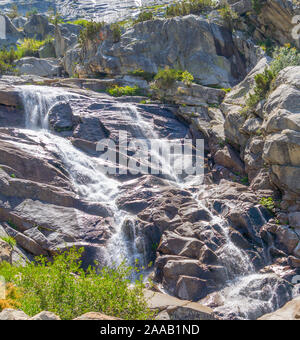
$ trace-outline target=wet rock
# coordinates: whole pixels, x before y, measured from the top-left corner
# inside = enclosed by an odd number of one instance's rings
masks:
[[[49,123],[54,130],[58,131],[71,130],[73,126],[73,112],[71,107],[69,103],[62,102],[54,105],[50,110],[48,114],[49,118]]]
[[[300,299],[299,297],[287,303],[284,307],[280,309],[275,312],[262,316],[259,320],[281,320],[279,321],[288,320],[300,320]]]
[[[175,295],[181,299],[186,300],[193,301],[197,301],[204,297],[208,294],[206,281],[193,277],[185,276],[183,275],[179,277],[179,278],[176,285]]]

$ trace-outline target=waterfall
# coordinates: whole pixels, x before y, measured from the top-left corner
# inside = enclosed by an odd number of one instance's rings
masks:
[[[108,176],[101,171],[103,165],[100,158],[90,156],[74,147],[68,139],[59,136],[49,130],[48,113],[52,106],[62,101],[67,102],[80,96],[64,90],[50,87],[32,86],[20,86],[19,90],[23,99],[26,121],[26,131],[29,137],[39,141],[49,151],[59,156],[64,166],[68,171],[73,187],[79,198],[92,202],[106,204],[113,212],[116,232],[106,246],[107,254],[106,258],[107,264],[120,264],[124,258],[130,265],[134,264],[136,259],[140,260],[144,266],[143,255],[137,251],[137,245],[125,239],[122,232],[123,223],[134,223],[133,216],[119,210],[116,203],[119,193],[120,183],[115,179]],[[242,318],[255,318],[255,315],[271,312],[280,307],[277,295],[276,280],[272,281],[272,274],[258,274],[246,252],[237,247],[231,240],[229,232],[231,228],[225,220],[212,214],[198,199],[200,192],[198,183],[181,181],[171,167],[167,167],[167,177],[173,184],[184,189],[193,188],[200,209],[205,209],[210,215],[212,224],[220,227],[225,240],[224,244],[219,250],[217,254],[221,263],[227,271],[227,277],[226,288],[217,293],[224,304],[215,310],[224,313],[235,311]],[[159,135],[155,132],[153,124],[143,117],[136,106],[128,103],[124,104],[119,103],[117,106],[129,124],[133,125],[139,138],[143,138],[147,143],[152,139],[159,140],[160,146],[164,147],[165,140],[159,138]],[[163,154],[158,153],[154,155],[159,163],[164,165],[166,161]],[[213,303],[210,296],[205,303],[209,305]]]

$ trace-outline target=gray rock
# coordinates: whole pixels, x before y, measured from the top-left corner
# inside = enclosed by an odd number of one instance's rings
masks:
[[[65,130],[69,130],[72,129],[73,125],[73,113],[70,104],[63,102],[54,105],[50,110],[48,116],[49,114],[49,123],[52,128],[57,131]]]
[[[0,314],[0,320],[4,320],[2,321],[9,320],[28,320],[29,318],[29,316],[24,313],[24,312],[12,309],[4,309]]]
[[[33,317],[32,317],[28,320],[38,320],[42,321],[59,320],[61,319],[56,315],[53,313],[45,311],[42,312],[38,314]]]
[[[39,40],[43,40],[47,38],[49,36],[53,36],[55,31],[55,27],[53,24],[49,23],[47,16],[38,14],[33,14],[25,24],[24,27],[24,33],[25,33],[27,37],[34,38]]]
[[[55,59],[41,59],[33,57],[26,57],[21,59],[16,62],[16,69],[17,67],[19,73],[22,74],[28,74],[35,75],[43,77],[57,77],[61,74],[62,70],[62,66],[61,68],[59,61]]]

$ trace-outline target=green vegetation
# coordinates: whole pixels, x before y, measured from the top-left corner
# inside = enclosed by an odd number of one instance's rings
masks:
[[[8,283],[12,284],[20,290],[21,294],[17,301],[20,305],[20,309],[31,316],[45,310],[52,312],[58,315],[63,319],[70,320],[88,312],[101,312],[105,314],[131,320],[146,319],[153,319],[153,314],[148,307],[143,292],[144,287],[142,276],[132,284],[129,278],[134,272],[133,268],[128,267],[123,264],[113,269],[105,267],[100,270],[90,266],[85,272],[81,267],[81,263],[80,259],[84,250],[72,248],[71,250],[56,255],[52,261],[48,261],[45,257],[38,257],[35,262],[28,263],[24,266],[19,265],[13,266],[6,262],[0,263],[0,273]]]
[[[237,21],[239,17],[237,13],[231,9],[231,6],[227,4],[226,3],[223,7],[218,10],[225,23],[226,23],[229,29],[232,30],[235,22]]]
[[[254,11],[256,14],[260,14],[265,2],[264,0],[251,0],[252,2],[252,7]]]
[[[121,31],[121,27],[118,23],[115,23],[111,24],[110,28],[112,32],[113,36],[114,43],[116,43],[120,41],[122,30]]]
[[[138,86],[130,87],[131,86],[120,87],[116,85],[107,90],[107,91],[110,95],[115,97],[128,96],[137,96],[141,95],[141,90]]]
[[[8,50],[4,49],[0,50],[0,74],[10,73],[15,72],[14,61],[18,60],[24,57],[31,56],[37,56],[39,49],[46,44],[47,44],[53,40],[53,37],[48,36],[45,40],[41,41],[29,38],[26,38],[18,45],[16,50],[12,48]]]
[[[272,213],[276,212],[275,211],[275,203],[273,198],[271,197],[263,197],[260,201],[259,203],[266,208]]]
[[[85,24],[83,26],[84,28],[80,31],[79,38],[79,42],[82,47],[86,42],[90,40],[91,41],[96,39],[97,40],[102,40],[100,32],[100,30],[104,27],[105,23],[103,22],[96,22],[90,21],[92,22],[84,21],[80,21]]]
[[[153,73],[147,72],[141,69],[139,69],[129,72],[129,75],[136,76],[136,77],[140,77],[149,82],[153,80],[155,76],[155,73]]]
[[[162,88],[165,89],[171,87],[175,82],[176,81],[183,81],[186,85],[190,85],[193,82],[194,78],[192,74],[187,71],[178,70],[169,68],[170,67],[166,67],[165,69],[160,70],[154,78],[155,80],[155,84],[158,88]]]
[[[20,304],[18,301],[21,297],[21,295],[19,291],[16,287],[9,283],[9,284],[6,285],[6,288],[5,299],[0,299],[0,312],[5,309],[18,309],[20,308]]]
[[[11,20],[19,16],[18,9],[17,5],[15,4],[13,5],[12,5],[10,10],[8,14],[7,12],[7,15]]]
[[[139,15],[137,19],[136,19],[134,23],[136,24],[136,23],[152,20],[154,19],[154,15],[152,11],[142,11]]]
[[[280,71],[289,66],[296,66],[300,65],[300,55],[299,51],[295,48],[291,48],[290,45],[286,45],[283,47],[275,49],[273,55],[273,60],[270,65],[270,67],[265,69],[263,73],[257,74],[255,77],[255,84],[254,93],[249,95],[246,102],[246,108],[243,110],[251,109],[255,108],[258,103],[265,98],[272,88],[272,83],[277,77]]]
[[[4,236],[0,237],[0,239],[1,239],[5,242],[13,249],[16,245],[16,241],[13,237],[7,236]]]
[[[38,14],[38,10],[35,8],[33,8],[33,9],[27,12],[26,12],[25,16],[28,18],[29,18],[34,15]]]
[[[182,0],[175,3],[168,6],[167,5],[166,12],[166,17],[184,16],[190,14],[199,14],[205,11],[214,7],[215,7],[216,3],[214,0]]]

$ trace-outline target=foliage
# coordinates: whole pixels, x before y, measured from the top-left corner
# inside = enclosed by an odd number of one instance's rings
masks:
[[[45,257],[38,257],[35,262],[28,263],[24,266],[12,266],[6,262],[0,263],[0,274],[5,278],[6,282],[10,282],[20,289],[23,294],[18,300],[23,311],[30,316],[36,315],[38,313],[45,310],[52,312],[58,315],[63,319],[69,320],[91,311],[96,312],[101,312],[108,315],[119,317],[125,319],[151,319],[154,315],[148,308],[143,292],[144,288],[141,276],[133,285],[128,278],[133,274],[133,268],[128,267],[123,264],[113,269],[105,267],[100,270],[90,266],[85,272],[81,267],[81,263],[80,259],[84,249],[75,250],[75,247],[66,252],[57,254],[52,261],[48,261]]]
[[[25,16],[28,18],[29,18],[34,15],[38,14],[38,10],[35,8],[33,8],[33,9],[27,12],[26,12]]]
[[[115,23],[111,24],[110,28],[112,32],[113,36],[114,43],[116,43],[120,41],[122,30],[121,32],[121,27],[118,23]]]
[[[96,22],[92,21],[90,22],[85,22],[84,27],[80,32],[79,37],[79,39],[78,39],[81,46],[82,46],[88,41],[92,41],[98,38],[99,33],[100,35],[100,30],[104,27],[105,23],[103,22]]]
[[[187,71],[178,70],[169,68],[170,67],[165,67],[165,69],[161,69],[154,78],[155,80],[156,86],[159,88],[168,88],[173,85],[176,81],[182,81],[187,85],[191,84],[193,82],[194,78],[192,74]]]
[[[182,1],[177,1],[177,2],[166,7],[166,17],[184,16],[190,14],[199,14],[204,11],[215,6],[215,4],[216,4],[214,0],[180,0]]]
[[[155,75],[154,73],[147,72],[141,69],[137,69],[128,73],[130,74],[128,75],[137,76],[135,77],[140,77],[149,82],[153,80]]]
[[[57,13],[54,15],[49,16],[49,22],[55,25],[56,27],[59,24],[63,24],[64,22],[64,21],[60,14],[58,13]]]
[[[219,9],[219,12],[224,21],[228,26],[231,31],[233,28],[234,22],[238,20],[239,16],[238,15],[235,11],[234,12],[229,4],[225,4],[222,8]]]
[[[252,7],[254,11],[256,14],[260,14],[264,5],[264,2],[266,1],[262,0],[251,0],[252,2]]]
[[[19,301],[20,300],[22,295],[21,294],[19,289],[12,284],[11,283],[7,283],[6,286],[5,299],[0,299],[0,312],[5,309],[9,309],[7,308],[14,309],[19,309],[21,305]]]
[[[141,90],[138,86],[130,87],[131,86],[120,87],[116,85],[107,90],[107,91],[110,95],[115,97],[128,96],[136,96],[141,95]]]
[[[139,15],[137,19],[136,19],[134,23],[136,24],[137,23],[146,21],[153,20],[154,16],[152,11],[142,11]]]
[[[260,204],[266,208],[271,212],[274,213],[275,207],[275,203],[273,198],[271,197],[263,197],[262,199],[261,197]]]
[[[254,94],[250,94],[246,102],[247,107],[253,108],[257,105],[259,101],[265,99],[272,86],[272,82],[276,79],[280,71],[289,66],[296,66],[300,65],[300,54],[296,48],[291,48],[290,45],[286,45],[275,49],[273,55],[273,60],[270,65],[270,67],[265,69],[263,73],[257,74],[255,77],[255,83]]]
[[[9,236],[4,236],[0,237],[0,239],[1,239],[5,242],[13,249],[16,245],[16,241],[13,237]]]
[[[14,3],[11,7],[10,11],[9,12],[8,14],[7,12],[7,16],[11,19],[13,19],[19,16],[18,9],[17,5],[15,4]]]

